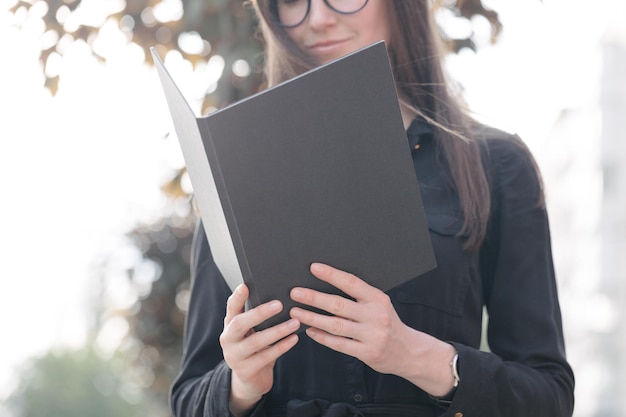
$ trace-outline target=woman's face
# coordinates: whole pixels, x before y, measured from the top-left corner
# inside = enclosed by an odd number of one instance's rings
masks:
[[[342,14],[333,10],[322,0],[311,0],[310,9],[306,19],[298,26],[286,29],[288,34],[303,51],[318,59],[321,63],[325,63],[380,40],[385,40],[388,45],[390,38],[390,30],[388,4],[391,0],[370,0],[363,9],[353,14]]]

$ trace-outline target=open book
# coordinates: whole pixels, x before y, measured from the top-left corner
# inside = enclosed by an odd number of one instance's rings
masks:
[[[422,203],[385,44],[381,41],[206,116],[198,117],[192,111],[154,50],[152,54],[170,110],[214,260],[231,289],[244,281],[250,289],[249,308],[277,298],[284,303],[283,313],[258,327],[264,328],[287,320],[289,308],[296,304],[289,298],[289,290],[297,285],[332,293],[340,292],[311,275],[308,268],[312,262],[322,262],[352,273],[384,291],[418,276],[436,266]]]

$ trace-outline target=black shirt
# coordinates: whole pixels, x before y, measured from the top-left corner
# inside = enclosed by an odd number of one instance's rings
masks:
[[[446,174],[445,164],[438,162],[431,128],[417,119],[408,129],[407,134],[437,260],[438,268],[387,292],[404,324],[454,344],[459,354],[458,369],[461,381],[450,403],[433,399],[413,384],[397,376],[378,373],[357,359],[338,353],[316,343],[304,335],[295,347],[278,360],[275,367],[273,387],[253,412],[253,416],[284,416],[289,402],[290,414],[295,416],[316,415],[310,408],[345,407],[344,415],[387,416],[452,416],[456,417],[523,416],[572,416],[574,376],[566,360],[557,292],[554,274],[547,214],[542,198],[541,182],[532,156],[519,138],[491,129],[481,129],[480,136],[482,154],[491,189],[492,204],[488,232],[480,251],[470,252],[463,250],[464,236],[458,236],[463,224],[458,198]],[[230,370],[223,360],[218,338],[223,329],[226,301],[230,291],[215,265],[202,227],[197,228],[192,259],[192,291],[187,323],[181,372],[172,388],[171,404],[175,416],[228,416]],[[489,352],[480,350],[484,305],[487,310]]]

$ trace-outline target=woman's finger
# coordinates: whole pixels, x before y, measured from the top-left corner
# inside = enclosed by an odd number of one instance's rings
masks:
[[[317,328],[333,335],[352,338],[358,333],[359,324],[351,319],[338,316],[330,316],[317,313],[296,307],[295,307],[290,310],[290,315],[304,324],[313,328]]]
[[[222,336],[226,341],[234,341],[243,339],[251,330],[271,317],[279,313],[283,307],[280,301],[274,300],[263,304],[262,304],[248,311],[236,313],[231,318],[228,305],[227,308],[227,314],[224,320],[225,326]],[[237,305],[237,300],[232,303]],[[234,307],[232,311],[237,311]]]
[[[344,292],[344,293],[357,300],[366,300],[370,298],[372,294],[379,291],[358,277],[350,273],[340,270],[328,265],[320,263],[314,263],[310,265],[310,270],[313,275],[319,279],[326,282]]]
[[[235,316],[245,311],[245,303],[248,297],[249,293],[247,286],[244,284],[239,284],[235,289],[232,294],[228,297],[227,301],[226,310],[226,314],[224,320],[224,326],[226,327]]]
[[[300,321],[296,319],[290,319],[285,322],[255,333],[238,343],[233,353],[237,352],[242,359],[252,358],[258,355],[259,365],[266,365],[271,359],[274,354],[264,352],[267,350],[277,353],[282,354],[281,349],[274,349],[275,345],[279,344],[286,338],[297,331],[300,326]]]
[[[310,306],[327,312],[333,315],[344,317],[349,319],[353,319],[357,316],[359,308],[357,303],[349,299],[339,295],[329,294],[306,288],[297,287],[291,290],[290,295],[293,300],[301,304]]]

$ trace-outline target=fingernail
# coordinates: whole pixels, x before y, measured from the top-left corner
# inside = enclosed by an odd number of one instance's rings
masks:
[[[242,295],[243,293],[243,284],[239,284],[241,285],[238,285],[236,289],[236,293],[239,295]]]
[[[291,293],[292,297],[292,298],[297,299],[302,299],[303,297],[303,292],[299,289],[295,288],[297,289],[293,289]]]
[[[287,327],[291,329],[295,329],[295,328],[299,327],[300,324],[298,320],[297,320],[292,319],[287,322]]]
[[[306,330],[306,333],[311,337],[312,337],[316,336],[317,332],[312,328],[310,328]]]
[[[325,268],[323,264],[317,263],[312,263],[310,269],[312,273],[317,274],[321,274],[324,272]]]
[[[269,306],[270,311],[274,312],[279,310],[281,307],[281,306],[280,302],[276,301],[273,301]]]

